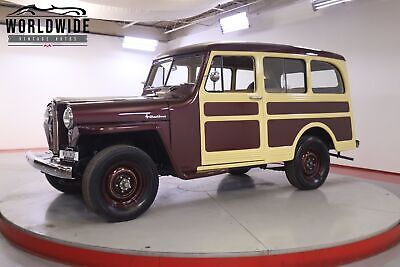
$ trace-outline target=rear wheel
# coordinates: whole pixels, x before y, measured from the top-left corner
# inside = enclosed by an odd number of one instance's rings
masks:
[[[325,181],[329,172],[330,164],[330,160],[328,148],[322,140],[314,136],[305,136],[300,139],[299,144],[296,149],[295,155],[292,161],[285,162],[285,171],[289,182],[298,189],[305,190],[311,190],[320,187]]]
[[[65,179],[57,177],[47,174],[45,174],[46,177],[49,183],[56,189],[61,192],[68,194],[77,194],[81,193],[81,180],[69,179]]]
[[[114,222],[131,220],[137,217],[146,211],[154,201],[157,193],[159,182],[158,176],[155,165],[151,158],[143,151],[135,147],[122,145],[117,145],[105,149],[98,153],[89,163],[84,173],[82,187],[83,196],[87,205],[100,215],[109,221]]]
[[[232,175],[242,175],[248,172],[251,168],[249,167],[240,167],[236,168],[232,168],[228,170],[230,171],[227,171]]]

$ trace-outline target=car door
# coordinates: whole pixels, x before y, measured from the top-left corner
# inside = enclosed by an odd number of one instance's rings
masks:
[[[199,169],[211,169],[219,167],[236,167],[263,163],[263,147],[265,147],[265,111],[263,107],[262,88],[258,88],[257,77],[257,70],[260,63],[253,53],[247,52],[234,52],[223,51],[219,52],[211,52],[208,63],[199,92],[201,143],[201,159],[202,165]]]
[[[267,143],[265,158],[266,162],[279,162],[292,160],[295,152],[296,144],[295,140],[304,125],[303,123],[307,123],[306,118],[310,118],[310,114],[307,114],[307,105],[309,105],[310,97],[309,90],[307,90],[307,80],[306,69],[307,64],[304,56],[298,55],[290,55],[273,53],[269,54],[263,54],[264,90],[264,95],[263,99],[267,110],[266,114],[267,134],[266,133]],[[300,110],[305,107],[305,111]]]

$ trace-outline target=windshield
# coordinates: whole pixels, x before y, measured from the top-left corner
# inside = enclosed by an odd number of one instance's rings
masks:
[[[151,89],[163,87],[171,88],[171,87],[188,84],[195,84],[197,81],[199,70],[203,63],[204,58],[203,54],[194,54],[190,55],[171,57],[154,61],[151,68],[147,81],[145,85],[144,89]]]

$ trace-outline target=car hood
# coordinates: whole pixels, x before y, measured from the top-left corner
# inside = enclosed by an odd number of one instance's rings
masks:
[[[69,106],[71,107],[76,125],[101,124],[108,124],[140,122],[159,121],[164,121],[169,120],[169,104],[170,100],[163,98],[143,96],[138,97],[100,97],[78,98],[56,98],[54,101],[61,111],[66,108],[59,108]]]
[[[157,101],[155,102],[161,101],[165,101],[165,99],[155,98],[157,97],[135,96],[105,96],[103,97],[58,97],[53,100],[57,102],[57,103],[70,104],[68,105],[81,104],[103,103],[112,102],[121,102],[130,101],[147,102],[152,101],[150,102]]]

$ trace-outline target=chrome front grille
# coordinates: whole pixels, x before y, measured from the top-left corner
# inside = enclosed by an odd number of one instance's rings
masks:
[[[48,142],[49,148],[55,156],[59,156],[60,149],[66,149],[69,143],[68,140],[68,131],[64,125],[62,115],[66,107],[66,105],[62,103],[52,102],[50,107],[47,108],[51,110],[48,121],[44,123],[44,126]]]
[[[53,154],[58,156],[59,152],[59,131],[58,120],[59,122],[57,107],[55,103],[53,101],[53,111],[52,130],[52,145],[53,143],[52,150]]]

